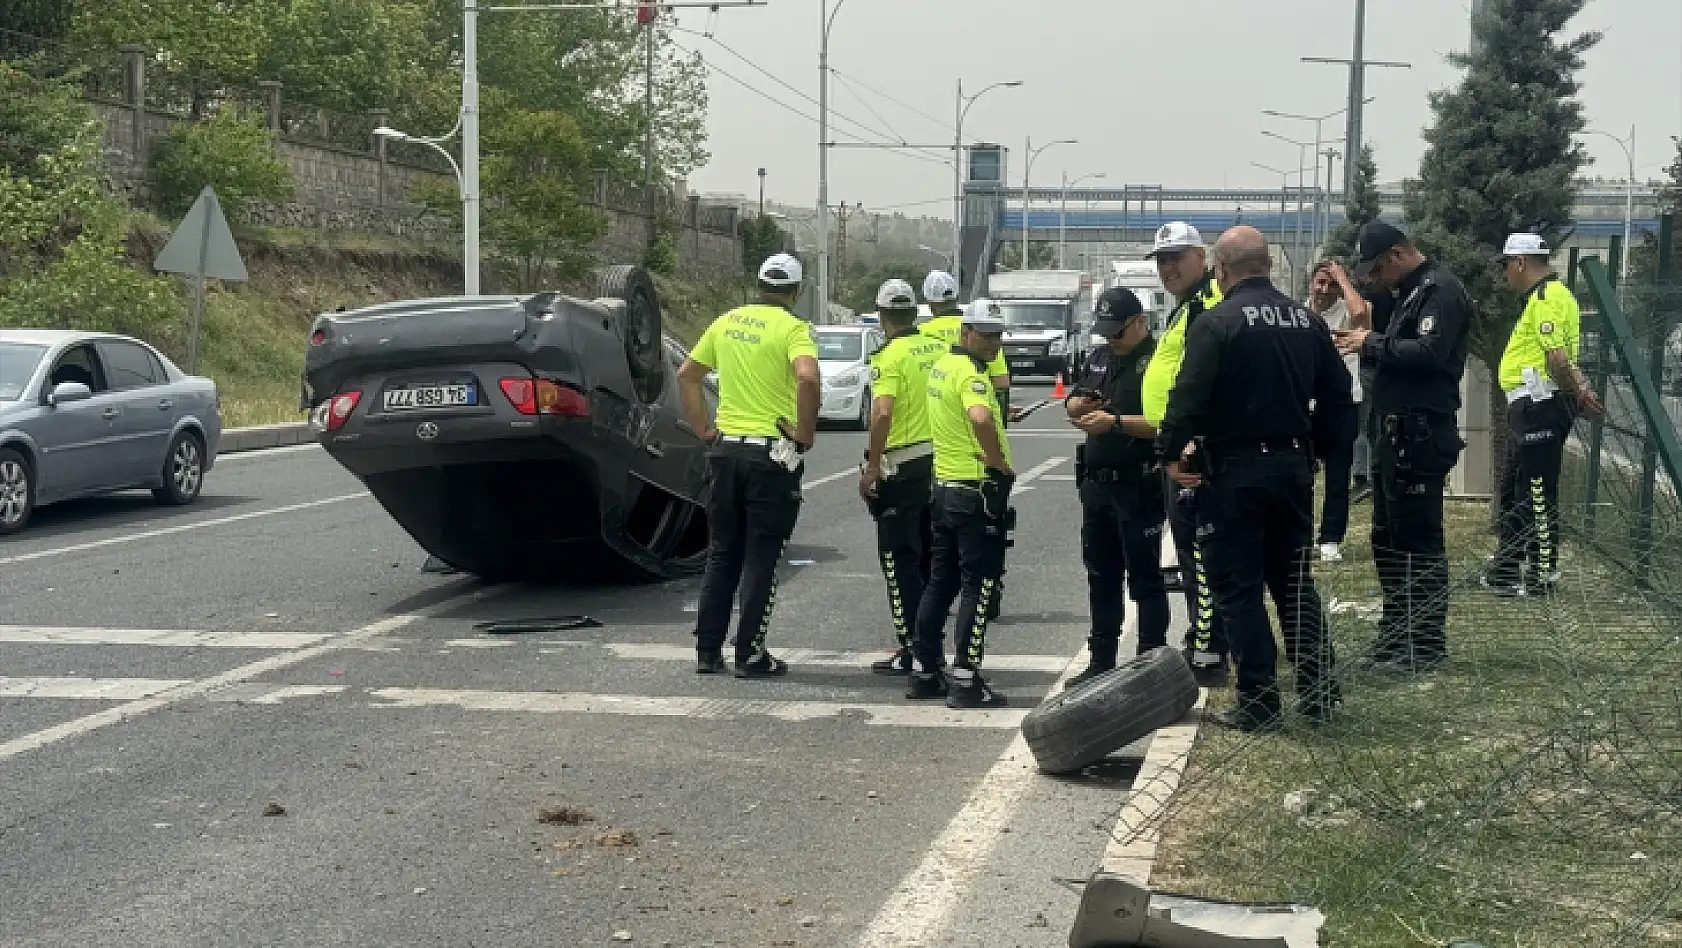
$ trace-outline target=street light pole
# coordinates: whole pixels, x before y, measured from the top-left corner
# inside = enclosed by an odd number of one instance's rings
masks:
[[[1062,184],[1059,235],[1058,268],[1065,269],[1067,199],[1070,187],[1088,179],[1102,179],[1107,177],[1106,173],[1090,174],[1069,182],[1066,169],[1062,173]]]
[[[963,286],[961,274],[957,272],[960,268],[963,208],[963,186],[962,179],[963,157],[963,126],[969,108],[985,94],[997,88],[1015,88],[1025,84],[1020,80],[997,82],[984,88],[966,101],[963,95],[963,82],[959,77],[957,88],[955,133],[953,149],[954,153],[954,204],[953,237],[951,258],[954,278]]]
[[[1272,166],[1252,161],[1250,165],[1281,175],[1282,182],[1281,187],[1282,191],[1280,223],[1281,245],[1283,245],[1284,224],[1289,195],[1288,177],[1293,173]],[[1287,252],[1287,277],[1292,288],[1292,295],[1296,293],[1297,275],[1297,260],[1295,254]],[[1296,174],[1301,175],[1300,167]]]
[[[462,84],[461,124],[463,137],[461,198],[463,206],[464,236],[464,295],[471,297],[480,295],[480,177],[479,88],[477,66],[477,31],[478,9],[474,0],[464,0],[463,47],[464,62]]]
[[[1058,140],[1043,146],[1036,151],[1032,149],[1030,135],[1025,141],[1025,152],[1027,158],[1024,170],[1023,203],[1021,220],[1022,238],[1022,255],[1019,268],[1027,271],[1029,259],[1029,230],[1028,223],[1029,193],[1032,164],[1039,154],[1057,145],[1068,144],[1079,144],[1074,140]]]
[[[1329,170],[1323,191],[1319,179],[1319,157],[1326,142],[1323,137],[1323,122],[1347,112],[1350,106],[1346,105],[1338,110],[1319,116],[1311,116],[1272,110],[1264,110],[1263,115],[1315,123],[1315,176],[1316,206],[1313,242],[1317,249],[1329,236],[1330,224],[1330,190],[1334,179]],[[1375,101],[1375,96],[1363,99],[1362,106]],[[1324,223],[1322,224],[1322,203],[1324,207]],[[1347,201],[1347,188],[1345,194]]]
[[[1596,130],[1586,130],[1585,134],[1599,135],[1612,139],[1624,150],[1628,163],[1628,179],[1626,189],[1626,210],[1623,239],[1623,246],[1619,285],[1620,302],[1625,298],[1629,279],[1630,267],[1634,196],[1636,184],[1635,177],[1635,142],[1636,128],[1632,125],[1628,142],[1608,132]]]

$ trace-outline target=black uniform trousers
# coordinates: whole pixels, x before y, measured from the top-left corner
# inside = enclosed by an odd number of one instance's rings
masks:
[[[1095,663],[1114,666],[1126,610],[1123,593],[1124,582],[1138,612],[1138,654],[1166,645],[1171,610],[1161,570],[1161,538],[1166,516],[1156,475],[1141,468],[1129,471],[1089,470],[1079,490],[1082,507],[1082,555],[1087,574],[1092,629],[1089,646]]]
[[[934,484],[932,455],[900,464],[893,477],[885,478],[878,483],[876,500],[867,503],[877,528],[878,555],[887,588],[890,611],[898,643],[901,648],[910,649],[914,622],[928,577],[927,565],[932,564],[932,524],[930,517]]]
[[[1335,661],[1332,644],[1326,635],[1323,608],[1308,559],[1314,527],[1314,491],[1308,451],[1288,444],[1223,449],[1199,498],[1198,516],[1214,599],[1230,641],[1237,668],[1236,687],[1240,702],[1263,714],[1279,711],[1280,701],[1276,675],[1277,648],[1263,596],[1264,588],[1271,596],[1282,628],[1287,657],[1295,668],[1298,694],[1309,700],[1328,698]]]
[[[735,648],[737,662],[745,662],[764,647],[776,593],[776,569],[794,530],[802,504],[801,467],[792,472],[769,458],[769,448],[721,443],[709,451],[711,487],[707,503],[709,546],[705,573],[699,599],[696,632],[698,650],[721,650],[726,640],[732,607],[739,590],[741,610]]]
[[[1342,544],[1346,538],[1350,507],[1352,478],[1357,474],[1364,479],[1369,475],[1367,471],[1355,471],[1356,444],[1354,440],[1342,444],[1329,456],[1324,459],[1324,492],[1318,536],[1318,543]],[[1365,428],[1365,413],[1360,402],[1356,406],[1358,427]]]
[[[1197,537],[1198,512],[1202,491],[1182,489],[1175,482],[1163,475],[1165,498],[1190,623],[1184,641],[1187,651],[1224,659],[1229,653],[1229,640],[1209,586],[1203,548]]]
[[[1559,569],[1559,544],[1560,530],[1558,487],[1565,443],[1576,417],[1565,393],[1559,392],[1539,403],[1526,396],[1508,405],[1508,421],[1510,436],[1504,455],[1500,483],[1501,511],[1498,548],[1489,576],[1492,581],[1517,585],[1527,564],[1530,579],[1551,580]]]
[[[1371,544],[1384,600],[1374,661],[1436,661],[1446,654],[1445,628],[1449,602],[1450,586],[1443,525],[1445,480],[1463,448],[1454,415],[1440,412],[1413,412],[1405,414],[1386,413],[1377,420],[1378,485],[1373,496]]]
[[[933,509],[933,556],[932,571],[920,603],[914,627],[913,653],[923,671],[931,671],[944,665],[945,619],[957,601],[955,666],[979,669],[984,659],[989,606],[1004,570],[1008,539],[1004,510],[992,517],[985,508],[979,486],[950,486],[942,484],[936,487]]]

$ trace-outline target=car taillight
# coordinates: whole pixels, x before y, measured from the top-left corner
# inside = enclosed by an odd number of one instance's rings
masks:
[[[317,346],[322,344],[326,341],[327,335],[324,329],[317,328],[312,333],[310,337],[310,345]]]
[[[499,384],[508,400],[518,412],[524,415],[543,415],[569,417],[589,417],[588,402],[582,394],[571,388],[546,379],[518,378],[502,378]]]
[[[326,430],[335,431],[341,428],[352,415],[360,399],[360,391],[349,391],[334,396],[329,402],[325,420]]]

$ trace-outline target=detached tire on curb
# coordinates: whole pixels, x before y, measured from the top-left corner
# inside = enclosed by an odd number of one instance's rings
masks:
[[[1196,704],[1200,689],[1187,662],[1177,649],[1164,647],[1126,661],[1109,672],[1050,697],[1022,720],[1021,731],[1042,772],[1057,774],[1073,773],[1181,718]]]

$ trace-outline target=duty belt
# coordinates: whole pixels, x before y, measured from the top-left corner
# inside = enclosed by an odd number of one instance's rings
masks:
[[[1286,453],[1303,453],[1309,450],[1309,439],[1305,437],[1288,437],[1282,438],[1248,439],[1234,439],[1210,445],[1211,450],[1218,455],[1247,454],[1257,454],[1268,455]]]
[[[1153,464],[1142,463],[1135,468],[1104,468],[1088,469],[1084,475],[1085,479],[1097,483],[1118,483],[1133,480],[1144,476],[1148,476],[1153,469]]]
[[[721,435],[717,438],[720,443],[740,444],[763,447],[768,447],[777,439],[773,437],[757,436]]]
[[[920,458],[933,456],[934,450],[932,441],[925,441],[885,451],[883,455],[884,466],[897,466]]]

